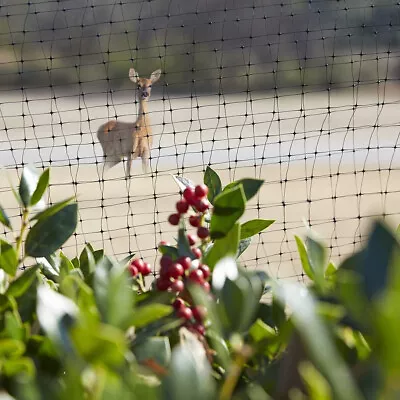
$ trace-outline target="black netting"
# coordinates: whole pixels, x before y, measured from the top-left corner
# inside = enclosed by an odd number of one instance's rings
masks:
[[[225,183],[245,176],[266,179],[260,195],[250,203],[248,216],[277,220],[266,232],[254,239],[242,260],[249,267],[265,268],[276,277],[302,279],[292,235],[304,232],[304,219],[324,238],[335,260],[343,259],[362,241],[370,217],[383,214],[398,222],[400,213],[399,132],[400,117],[399,2],[392,0],[360,1],[190,0],[119,1],[107,0],[3,0],[0,6],[0,162],[4,168],[0,182],[1,203],[15,219],[19,216],[6,175],[15,183],[22,166],[30,163],[42,168],[52,166],[52,175],[48,201],[52,203],[70,195],[76,195],[81,206],[78,232],[64,247],[70,256],[86,242],[119,256],[134,251],[155,262],[157,242],[162,239],[172,240],[175,229],[165,222],[179,196],[170,174],[179,174],[200,182],[207,164],[220,173]],[[134,122],[139,106],[135,88],[128,78],[128,69],[133,66],[144,78],[160,67],[164,73],[153,89],[150,107],[154,142],[151,154],[151,172],[143,175],[140,161],[134,161],[131,180],[125,180],[123,165],[119,165],[102,176],[102,152],[96,136],[97,128],[109,119]]]

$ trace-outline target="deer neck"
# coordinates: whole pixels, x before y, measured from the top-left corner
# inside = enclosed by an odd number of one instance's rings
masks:
[[[138,117],[137,124],[141,126],[148,126],[150,125],[150,121],[148,111],[148,102],[144,100],[140,100],[139,107],[139,113]]]

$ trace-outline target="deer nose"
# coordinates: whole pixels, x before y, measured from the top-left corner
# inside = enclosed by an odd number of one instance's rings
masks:
[[[144,92],[142,93],[143,97],[148,97],[149,96],[148,92]]]

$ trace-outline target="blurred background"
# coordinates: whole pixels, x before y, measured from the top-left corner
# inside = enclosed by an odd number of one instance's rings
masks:
[[[265,179],[265,183],[258,199],[253,201],[247,217],[276,219],[276,223],[255,240],[241,261],[250,268],[263,268],[278,278],[303,280],[292,235],[304,232],[304,223],[311,225],[322,236],[336,261],[351,253],[363,240],[371,218],[383,215],[392,224],[400,223],[399,134],[399,25],[400,5],[394,0],[358,1],[294,0],[96,0],[2,0],[0,8],[0,165],[4,167],[0,180],[0,201],[17,220],[20,213],[13,201],[7,177],[14,182],[27,162],[42,168],[52,166],[52,184],[48,196],[50,203],[72,194],[77,196],[80,206],[80,224],[76,235],[65,247],[66,252],[76,252],[87,241],[119,257],[133,251],[156,263],[156,249],[159,239],[173,239],[174,230],[165,222],[179,196],[170,174],[180,174],[199,182],[207,165],[219,171],[225,183],[245,176]],[[134,164],[132,180],[126,182],[122,165],[115,167],[101,180],[102,153],[96,137],[97,127],[110,118],[134,121],[138,106],[134,88],[127,76],[131,65],[144,77],[161,67],[163,78],[153,88],[150,106],[155,142],[152,153],[151,173],[143,175],[139,161]]]

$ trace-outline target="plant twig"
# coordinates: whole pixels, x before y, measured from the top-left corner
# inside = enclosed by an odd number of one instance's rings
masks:
[[[228,375],[223,385],[219,396],[219,400],[230,400],[237,384],[238,380],[245,365],[253,353],[253,349],[248,345],[244,345],[240,352],[237,355],[228,373]]]
[[[21,227],[19,236],[16,239],[16,252],[18,256],[21,252],[21,248],[24,234],[28,226],[28,222],[29,212],[28,208],[24,208],[23,210]],[[21,253],[19,260],[19,265],[23,262],[25,258],[25,253],[23,256]]]

